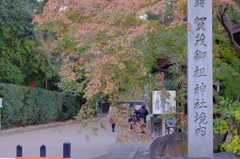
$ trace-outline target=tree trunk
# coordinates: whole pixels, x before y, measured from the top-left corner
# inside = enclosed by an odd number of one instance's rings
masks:
[[[240,47],[235,40],[233,35],[232,24],[232,23],[228,14],[228,5],[227,5],[223,7],[221,11],[219,11],[219,14],[218,12],[217,17],[221,24],[224,28],[228,34],[230,41],[231,44],[234,49],[235,49],[237,57],[240,57]]]

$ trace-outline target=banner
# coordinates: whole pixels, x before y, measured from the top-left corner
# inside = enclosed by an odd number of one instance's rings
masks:
[[[169,110],[171,110],[175,112],[176,110],[176,103],[175,99],[176,95],[176,91],[167,91],[167,93],[166,94],[162,94],[162,91],[153,91],[152,94],[152,106],[153,114],[163,114],[163,106],[166,114]],[[165,100],[160,98],[164,98],[162,97],[166,97]]]

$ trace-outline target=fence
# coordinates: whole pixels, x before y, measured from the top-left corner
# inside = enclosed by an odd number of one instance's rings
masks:
[[[40,157],[22,157],[22,151],[23,149],[21,145],[17,145],[16,150],[16,157],[14,158],[1,158],[0,156],[0,159],[70,159],[71,157],[71,143],[67,142],[66,141],[63,145],[63,158],[57,157],[46,157],[46,146],[44,145],[43,144],[40,148]]]

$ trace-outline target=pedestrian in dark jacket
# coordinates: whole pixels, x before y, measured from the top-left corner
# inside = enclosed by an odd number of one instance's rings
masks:
[[[130,129],[134,128],[133,127],[133,124],[134,126],[137,121],[138,121],[137,116],[137,110],[135,108],[133,103],[130,103],[129,112],[129,116],[128,121],[130,124]]]
[[[145,133],[146,127],[145,129],[146,125],[146,116],[149,114],[147,108],[146,110],[146,106],[145,103],[142,103],[141,107],[137,112],[137,113],[139,117],[141,123],[142,121],[141,129],[142,127],[142,133]]]
[[[142,119],[146,125],[146,116],[149,114],[147,109],[146,108],[145,102],[144,104],[143,102],[141,107],[137,112],[138,116],[139,114],[140,121]]]

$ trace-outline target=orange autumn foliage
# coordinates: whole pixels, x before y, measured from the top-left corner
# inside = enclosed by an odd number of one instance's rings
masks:
[[[75,86],[75,90],[83,91],[87,99],[92,99],[95,95],[102,94],[107,95],[118,100],[125,99],[139,99],[149,81],[154,80],[156,76],[149,76],[155,63],[155,57],[159,56],[135,46],[136,40],[143,45],[149,45],[144,37],[150,33],[155,32],[160,25],[160,20],[151,20],[140,18],[148,13],[159,14],[163,12],[170,12],[174,18],[168,28],[174,28],[186,24],[185,20],[187,12],[187,0],[174,0],[169,8],[169,0],[77,0],[49,0],[44,9],[43,13],[35,16],[34,22],[39,24],[39,30],[51,32],[53,37],[48,39],[42,36],[43,49],[50,54],[60,54],[62,83],[68,82]],[[213,7],[216,8],[227,3],[234,4],[233,0],[213,0]],[[79,84],[77,80],[83,76],[85,77],[83,84]],[[118,120],[124,123],[122,127],[126,127],[123,117]],[[122,94],[123,90],[127,91],[130,90],[128,94]],[[187,79],[181,78],[185,85]],[[118,93],[117,98],[112,96]],[[187,60],[182,60],[183,64]],[[162,85],[158,84],[161,89]]]

